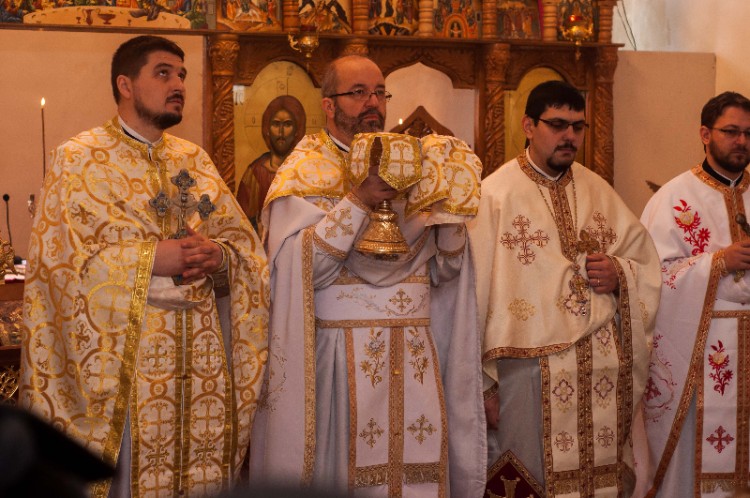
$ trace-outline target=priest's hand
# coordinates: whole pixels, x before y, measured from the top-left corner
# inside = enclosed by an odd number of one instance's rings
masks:
[[[219,245],[188,227],[188,236],[180,240],[186,268],[182,273],[183,279],[188,281],[205,277],[217,271],[221,267],[223,260],[223,251]]]
[[[376,174],[370,174],[360,185],[352,189],[352,193],[362,202],[372,209],[374,209],[384,200],[390,200],[396,197],[399,192],[389,185],[381,178]]]
[[[595,293],[600,294],[606,294],[614,292],[619,289],[619,280],[614,263],[611,260],[605,253],[595,253],[587,256],[586,261],[586,268],[589,284]]]
[[[729,246],[724,249],[724,260],[726,264],[726,270],[731,273],[740,270],[750,270],[750,239],[745,238]]]
[[[384,181],[379,175],[379,161],[375,159],[380,157],[381,149],[377,149],[377,153],[374,147],[371,158],[371,164],[368,171],[368,175],[362,183],[352,189],[352,193],[362,202],[372,209],[374,209],[384,200],[390,200],[396,197],[398,191],[393,188]]]
[[[156,246],[156,251],[152,274],[158,276],[173,276],[182,275],[185,284],[196,279],[205,277],[219,269],[222,263],[223,253],[219,245],[188,227],[188,236],[181,239],[170,239],[159,241]]]
[[[490,429],[496,430],[498,428],[499,420],[499,394],[500,393],[496,392],[484,401],[485,413],[486,417],[487,427]]]

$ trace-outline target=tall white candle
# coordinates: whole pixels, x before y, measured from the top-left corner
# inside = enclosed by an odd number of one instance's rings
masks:
[[[46,101],[44,97],[42,97],[41,102],[41,118],[42,138],[43,160],[43,175],[42,180],[43,182],[46,175],[46,152],[45,129],[45,123],[44,110]]]

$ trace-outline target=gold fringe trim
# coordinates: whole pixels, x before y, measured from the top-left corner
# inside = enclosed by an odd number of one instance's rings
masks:
[[[381,328],[414,326],[421,327],[429,327],[430,323],[430,318],[422,318],[420,319],[393,319],[379,320],[375,319],[369,320],[324,320],[316,319],[315,322],[318,328],[330,329],[333,328],[363,328],[376,327]]]
[[[404,464],[403,473],[403,484],[411,484],[439,483],[443,480],[443,474],[441,466],[437,461],[433,463]],[[356,488],[386,485],[391,480],[389,468],[390,467],[386,464],[357,468],[354,483]]]

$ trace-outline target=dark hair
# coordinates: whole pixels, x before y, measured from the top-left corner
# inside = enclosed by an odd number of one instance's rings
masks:
[[[111,81],[113,93],[116,103],[119,103],[120,95],[117,85],[117,76],[124,75],[132,79],[137,77],[142,67],[146,64],[148,57],[152,52],[163,51],[173,54],[177,56],[184,61],[184,52],[177,44],[172,41],[162,37],[149,35],[143,35],[131,39],[123,43],[116,51],[113,57],[111,67]]]
[[[291,114],[296,126],[295,142],[299,142],[305,133],[306,127],[306,114],[302,105],[298,99],[292,96],[287,95],[283,95],[275,98],[269,103],[262,116],[262,124],[261,128],[263,138],[269,150],[271,149],[270,136],[270,121],[280,109],[286,110]]]
[[[559,108],[567,106],[574,111],[581,111],[585,110],[585,99],[577,89],[564,81],[553,80],[544,82],[536,86],[529,94],[525,110],[525,114],[534,120],[535,124],[547,108],[552,107]]]
[[[744,111],[750,113],[750,100],[738,93],[734,92],[725,92],[710,99],[704,106],[701,113],[701,125],[711,129],[715,123],[728,107],[736,107],[740,108]]]
[[[339,57],[330,62],[326,67],[321,82],[321,93],[324,98],[337,93],[337,88],[339,79],[338,76],[338,66],[345,61],[355,59],[364,59],[375,63],[371,58],[361,55],[352,54],[354,55],[347,55]]]

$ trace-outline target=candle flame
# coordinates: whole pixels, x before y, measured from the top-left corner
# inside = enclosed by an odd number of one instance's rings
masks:
[[[403,124],[403,119],[400,118],[398,121],[398,124],[401,125]]]
[[[43,109],[45,105],[45,101],[46,102],[44,97],[42,97],[41,102],[41,106]]]

